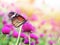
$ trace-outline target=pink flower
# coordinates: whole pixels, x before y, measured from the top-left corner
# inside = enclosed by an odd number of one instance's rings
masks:
[[[20,36],[22,38],[27,38],[27,35],[23,33],[21,33]]]
[[[39,40],[37,40],[36,39],[35,44],[39,44]]]
[[[10,29],[9,27],[5,25],[4,27],[3,25],[2,32],[4,34],[9,34],[11,30]]]
[[[15,29],[12,34],[13,37],[17,38],[18,37],[18,33]],[[21,33],[20,36],[22,38],[27,38],[27,35],[23,33]]]
[[[40,34],[41,39],[43,36],[44,38],[44,34]]]
[[[17,38],[18,37],[18,33],[15,29],[12,34],[13,37]]]
[[[27,39],[25,39],[24,42],[24,44],[29,44],[29,40]]]
[[[31,44],[29,45],[35,45],[35,42],[31,42]]]
[[[39,23],[38,28],[39,28],[46,23],[46,20],[43,20]]]
[[[4,20],[2,21],[3,25],[7,24],[7,22],[8,21]]]
[[[5,24],[5,26],[9,27],[11,31],[15,30],[14,26],[11,24]]]
[[[0,11],[0,16],[4,16],[4,12],[2,11]]]
[[[12,30],[14,30],[15,29],[13,25],[11,24],[7,24],[9,23],[5,20],[2,20],[3,25],[7,26],[8,27]]]
[[[32,39],[37,40],[38,40],[38,36],[35,34],[31,33],[30,36]]]
[[[54,41],[50,40],[48,43],[51,45],[55,44],[54,43]]]
[[[22,25],[22,32],[31,32],[29,33],[34,32],[35,32],[35,27],[30,24],[31,23],[26,22],[26,23]]]

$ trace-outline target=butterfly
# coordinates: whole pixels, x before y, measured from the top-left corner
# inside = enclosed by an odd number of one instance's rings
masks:
[[[27,20],[21,15],[15,12],[9,12],[8,16],[12,23],[16,28],[20,26],[26,22]]]

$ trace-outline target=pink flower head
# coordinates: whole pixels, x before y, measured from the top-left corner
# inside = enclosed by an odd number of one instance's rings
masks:
[[[12,36],[16,38],[18,37],[18,32],[15,30],[14,29]],[[21,33],[20,36],[22,38],[27,38],[27,36],[23,33]]]
[[[50,40],[48,43],[51,45],[53,45],[54,41]]]
[[[31,44],[29,45],[35,45],[35,42],[31,42]]]
[[[12,30],[14,30],[14,26],[11,24],[5,24]]]
[[[2,11],[0,11],[0,16],[4,16],[4,12]]]
[[[25,39],[24,42],[24,44],[29,44],[29,40],[27,39]]]
[[[3,25],[7,24],[7,22],[8,21],[4,20],[2,21]]]
[[[39,40],[37,40],[36,39],[35,44],[39,44]]]
[[[30,36],[32,39],[37,40],[38,40],[38,36],[35,34],[31,33]]]
[[[18,33],[15,29],[12,34],[13,37],[17,38],[18,37]]]
[[[41,39],[43,36],[44,38],[44,34],[40,34]]]
[[[25,22],[27,23],[23,24],[22,29],[23,32],[35,32],[35,27],[30,24],[31,23]]]
[[[21,38],[26,38],[28,36],[26,34],[22,33],[20,35]]]
[[[8,27],[12,30],[14,30],[14,26],[12,24],[8,24],[6,20],[5,19],[1,22],[4,23],[2,24]]]
[[[38,28],[39,28],[46,23],[46,20],[43,20],[39,23]]]
[[[9,34],[10,32],[10,28],[9,27],[5,25],[4,27],[3,25],[2,32],[4,34]]]

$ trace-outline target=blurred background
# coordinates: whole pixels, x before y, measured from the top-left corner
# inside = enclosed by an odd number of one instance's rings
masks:
[[[4,26],[5,23],[9,23],[8,14],[9,12],[13,11],[23,15],[23,17],[24,15],[26,19],[27,18],[36,29],[36,34],[38,35],[42,33],[47,36],[46,39],[49,40],[54,40],[55,42],[56,43],[52,45],[60,45],[59,41],[60,43],[60,0],[0,0],[0,45],[6,45],[4,44],[8,42],[4,40],[6,40],[6,38],[2,33],[1,31],[3,26]],[[11,38],[15,41],[10,41],[10,45],[13,45],[13,42],[14,44],[16,39],[15,38]],[[46,44],[45,45],[49,45],[47,44]],[[41,44],[43,45],[45,44]],[[4,21],[5,21],[5,22],[4,23]]]

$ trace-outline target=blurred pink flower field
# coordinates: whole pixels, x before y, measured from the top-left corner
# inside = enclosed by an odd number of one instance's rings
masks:
[[[60,45],[60,0],[0,0],[0,45]],[[28,21],[23,24],[18,28],[17,28],[12,24],[11,20],[10,20],[8,15],[10,12],[14,12],[22,16],[22,18],[23,16],[25,20],[26,20]],[[21,18],[20,20],[22,20]],[[16,25],[18,25],[17,23]]]

